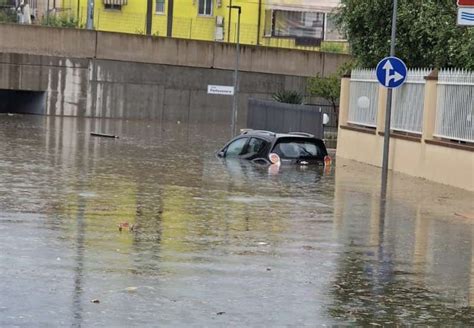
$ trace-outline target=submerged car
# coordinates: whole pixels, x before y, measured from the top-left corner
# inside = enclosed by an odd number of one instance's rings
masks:
[[[278,133],[269,131],[255,130],[244,130],[241,134],[228,142],[217,154],[218,157],[225,158],[238,158],[248,160],[260,164],[273,164],[322,165],[328,165],[331,161],[323,140],[316,138],[311,134],[300,132]]]

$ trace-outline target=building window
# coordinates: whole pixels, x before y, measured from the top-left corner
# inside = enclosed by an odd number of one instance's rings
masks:
[[[211,16],[212,14],[212,8],[213,0],[199,0],[199,3],[198,14],[201,15]]]
[[[288,11],[276,10],[273,12],[272,29],[272,36],[283,37],[298,37],[322,39],[324,35],[324,13],[318,12],[306,12]]]
[[[346,41],[346,39],[344,36],[339,30],[335,22],[336,18],[334,14],[327,14],[326,17],[326,26],[325,30],[326,30],[325,36],[325,40],[338,41]]]
[[[158,13],[164,13],[165,7],[165,0],[156,0],[155,4],[156,4],[155,12]]]
[[[105,9],[112,10],[121,10],[122,8],[122,6],[127,5],[127,0],[103,0],[104,6]]]
[[[123,5],[115,4],[111,4],[105,3],[107,4],[104,4],[105,9],[116,10],[121,10],[122,6]]]
[[[325,13],[321,12],[293,11],[285,10],[266,10],[265,15],[264,35],[267,37],[276,37],[291,38],[295,39],[295,44],[303,46],[320,46],[321,42],[324,38],[325,28]]]
[[[274,22],[273,17],[273,10],[266,10],[265,12],[264,31],[264,36],[267,37],[271,37],[273,33],[273,26]]]

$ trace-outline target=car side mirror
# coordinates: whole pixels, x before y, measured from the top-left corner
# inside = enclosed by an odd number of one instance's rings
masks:
[[[219,157],[224,157],[225,153],[225,151],[219,151],[217,155]]]

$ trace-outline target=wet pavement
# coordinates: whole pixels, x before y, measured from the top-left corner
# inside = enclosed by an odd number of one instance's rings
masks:
[[[402,325],[409,324],[466,326],[474,323],[474,221],[468,218],[474,211],[472,193],[399,174],[391,175],[386,203],[380,200],[379,169],[339,158],[330,170],[307,168],[281,168],[278,172],[240,162],[222,162],[213,154],[228,138],[228,128],[224,126],[194,126],[150,122],[0,115],[0,327],[82,326],[86,327],[227,326],[261,326]],[[119,135],[119,139],[91,137],[90,131]],[[118,225],[125,222],[135,225],[133,231],[126,227],[119,231]]]

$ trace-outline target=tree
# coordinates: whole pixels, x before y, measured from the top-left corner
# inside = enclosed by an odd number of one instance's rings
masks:
[[[396,55],[404,60],[409,67],[461,68],[474,70],[474,28],[456,26],[457,8],[455,0],[399,0],[398,7]],[[342,0],[337,16],[337,23],[348,39],[351,47],[351,51],[359,67],[375,67],[378,62],[389,54],[390,44],[393,0]]]
[[[339,73],[334,73],[326,77],[323,77],[318,74],[314,77],[311,77],[308,81],[308,86],[307,88],[308,92],[311,96],[315,96],[323,98],[330,102],[333,108],[335,114],[337,113],[337,109],[340,93],[340,88],[341,82]]]
[[[351,69],[353,69],[356,63],[353,61],[348,61],[339,67],[336,73],[324,77],[318,74],[314,77],[312,77],[308,80],[307,89],[309,95],[319,97],[325,99],[331,103],[333,110],[336,115],[336,119],[338,116],[338,106],[340,95],[341,81],[341,77],[350,73]]]

